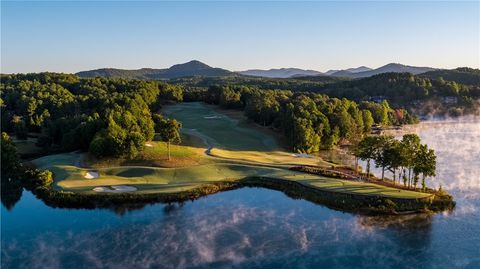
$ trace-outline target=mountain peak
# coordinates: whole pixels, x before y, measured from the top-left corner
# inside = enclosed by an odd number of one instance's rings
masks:
[[[171,70],[179,69],[192,70],[196,70],[212,68],[208,65],[204,63],[197,60],[192,60],[190,61],[185,63],[179,64],[174,65],[169,68]]]
[[[399,63],[389,63],[383,66],[384,67],[400,67],[407,66]]]

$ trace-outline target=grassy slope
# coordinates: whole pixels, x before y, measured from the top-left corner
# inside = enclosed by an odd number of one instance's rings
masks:
[[[115,166],[142,166],[165,167],[182,167],[198,165],[212,162],[203,152],[207,149],[196,146],[174,145],[170,145],[170,150],[171,160],[168,159],[168,148],[166,143],[158,141],[151,141],[145,144],[150,146],[145,146],[144,150],[133,159],[113,158],[105,158],[98,160],[91,156],[88,156],[87,161],[92,168],[99,168]]]
[[[187,103],[167,108],[166,113],[183,122],[185,139],[193,146],[172,146],[172,160],[195,160],[195,163],[181,163],[187,165],[169,165],[166,161],[166,147],[164,143],[153,141],[148,143],[153,147],[146,147],[135,166],[124,166],[131,164],[126,161],[97,163],[95,170],[99,172],[100,177],[96,179],[88,179],[84,177],[88,169],[77,168],[81,162],[82,155],[77,153],[52,155],[34,160],[35,164],[41,168],[50,169],[54,174],[55,181],[54,185],[56,189],[60,189],[78,192],[91,192],[95,186],[128,185],[137,187],[139,192],[144,193],[162,192],[173,193],[197,187],[209,182],[238,180],[250,176],[258,176],[297,181],[307,186],[329,191],[402,198],[424,198],[430,194],[395,189],[374,184],[335,179],[287,170],[285,166],[302,164],[327,166],[331,165],[318,158],[299,158],[290,153],[278,151],[278,147],[274,138],[258,130],[251,130],[238,125],[239,121],[215,111],[209,106],[198,103]],[[210,152],[213,157],[204,155],[204,144],[215,147]],[[153,167],[149,164],[155,160],[164,167]],[[211,119],[204,117],[216,116],[219,118]],[[149,166],[139,166],[144,164]]]

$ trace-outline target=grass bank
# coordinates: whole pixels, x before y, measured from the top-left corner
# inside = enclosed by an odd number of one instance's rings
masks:
[[[85,208],[89,209],[100,208],[124,208],[131,209],[140,208],[147,204],[156,203],[169,203],[190,201],[222,191],[232,190],[244,187],[261,187],[281,191],[291,198],[298,199],[304,199],[317,204],[324,205],[330,208],[347,212],[367,214],[403,214],[407,213],[441,211],[452,209],[455,204],[450,197],[430,197],[417,199],[388,198],[375,195],[371,196],[357,195],[347,193],[326,191],[294,181],[263,177],[247,177],[237,181],[228,181],[206,183],[187,190],[178,190],[172,193],[168,192],[156,193],[132,193],[112,194],[104,193],[98,194],[61,191],[46,187],[31,187],[32,192],[39,198],[52,207],[73,208]]]

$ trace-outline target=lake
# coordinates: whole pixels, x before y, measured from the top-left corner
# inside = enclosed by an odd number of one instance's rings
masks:
[[[424,142],[437,151],[437,178],[428,184],[434,187],[441,186],[452,194],[458,203],[454,212],[431,215],[419,214],[403,216],[364,216],[337,211],[302,200],[294,200],[277,191],[255,188],[247,188],[215,194],[189,203],[168,205],[159,204],[149,205],[132,210],[121,209],[113,210],[102,209],[94,210],[58,209],[48,207],[28,192],[24,192],[19,202],[9,210],[2,206],[1,213],[1,268],[261,268],[480,268],[480,121],[467,119],[462,121],[447,121],[425,122],[407,130],[419,134]]]

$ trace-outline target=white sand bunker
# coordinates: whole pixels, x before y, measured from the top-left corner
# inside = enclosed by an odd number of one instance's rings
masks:
[[[93,188],[93,191],[98,192],[106,192],[115,193],[130,192],[137,191],[137,188],[132,186],[121,185],[117,185],[115,186],[101,187],[97,187]]]
[[[99,173],[95,171],[89,171],[89,173],[88,171],[84,177],[87,179],[94,179],[99,177]]]
[[[153,147],[153,145],[149,143],[145,143],[145,146],[149,147]]]
[[[292,155],[299,158],[312,158],[315,156],[304,153],[299,153],[297,154]]]
[[[219,116],[215,116],[217,115],[213,116],[205,116],[204,119],[219,119],[223,117]]]

